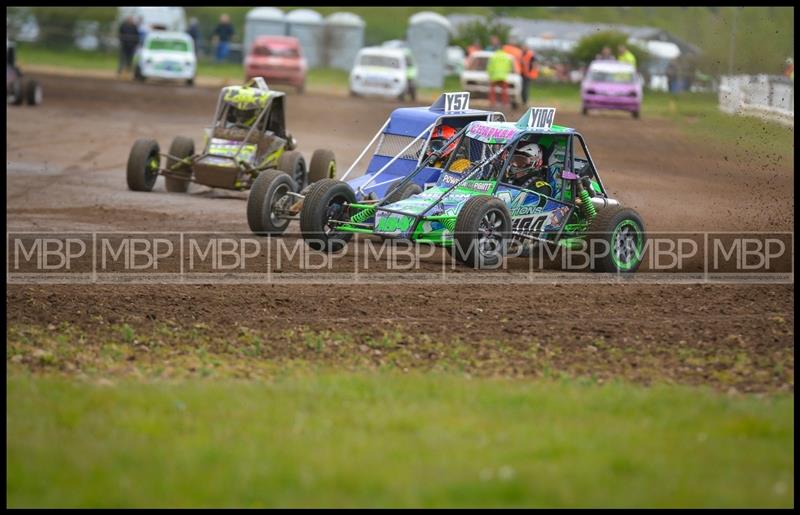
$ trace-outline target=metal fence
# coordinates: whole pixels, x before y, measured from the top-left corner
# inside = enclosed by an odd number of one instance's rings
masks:
[[[742,115],[757,116],[793,127],[794,121],[794,80],[784,76],[756,75],[737,75],[735,76],[723,76],[720,81],[719,94],[719,106],[723,112]]]

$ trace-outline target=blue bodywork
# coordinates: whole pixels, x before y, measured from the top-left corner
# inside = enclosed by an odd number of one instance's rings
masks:
[[[465,110],[445,112],[441,105],[441,101],[437,100],[431,107],[398,108],[391,113],[389,122],[383,132],[384,136],[404,136],[404,143],[395,152],[401,149],[438,120],[459,130],[470,122],[478,120],[488,120],[493,112],[469,109]],[[369,162],[365,175],[347,181],[356,193],[357,200],[361,201],[368,196],[378,199],[384,198],[395,183],[414,172],[419,163],[418,158],[402,157],[397,159],[361,192],[358,188],[366,183],[392,159],[395,155],[380,155],[377,150]],[[441,168],[426,167],[415,177],[413,182],[424,188],[437,182],[441,173]],[[427,142],[429,134],[424,134],[420,141]]]

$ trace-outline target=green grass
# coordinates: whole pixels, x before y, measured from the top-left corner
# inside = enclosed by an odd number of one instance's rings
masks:
[[[210,381],[93,383],[13,373],[7,377],[7,502],[9,507],[58,506],[781,506],[793,506],[793,396],[730,396],[705,390],[670,386],[647,388],[618,383],[600,386],[582,381],[517,382],[439,374],[356,374],[312,370],[280,374],[272,381]]]

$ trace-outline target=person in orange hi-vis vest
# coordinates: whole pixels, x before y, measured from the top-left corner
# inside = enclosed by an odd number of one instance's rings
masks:
[[[534,51],[528,47],[526,43],[523,43],[521,47],[521,53],[520,64],[522,80],[522,101],[524,105],[527,105],[530,85],[530,82],[538,77],[539,71]]]

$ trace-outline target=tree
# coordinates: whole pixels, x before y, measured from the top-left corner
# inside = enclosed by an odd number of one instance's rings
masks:
[[[498,36],[501,42],[508,42],[511,31],[511,27],[497,21],[492,21],[476,20],[462,25],[458,28],[456,36],[453,39],[453,44],[466,48],[476,40],[480,41],[481,47],[486,48],[490,43],[491,36]]]
[[[635,55],[637,62],[637,68],[643,69],[649,58],[649,54],[643,49],[635,45],[628,42],[628,36],[622,32],[614,31],[603,31],[585,37],[580,40],[571,52],[570,57],[575,64],[584,65],[592,61],[607,45],[616,56],[619,44],[623,44]]]

